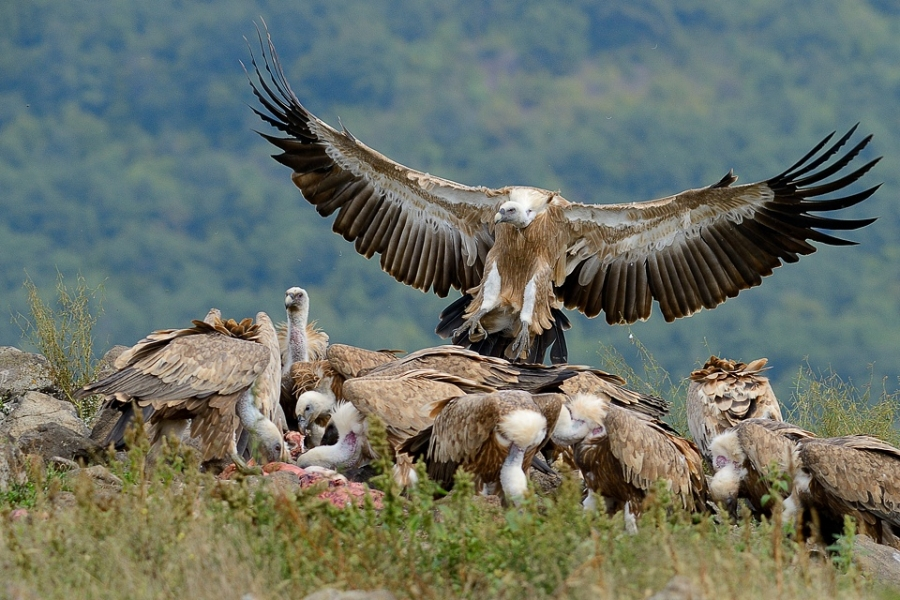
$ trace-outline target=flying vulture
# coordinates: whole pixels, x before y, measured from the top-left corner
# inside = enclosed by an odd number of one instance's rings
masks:
[[[694,512],[705,510],[707,494],[706,482],[703,472],[703,461],[695,445],[690,441],[680,437],[663,422],[612,403],[607,397],[578,394],[568,403],[567,427],[557,427],[553,439],[562,445],[574,443],[574,460],[582,474],[588,489],[585,508],[596,508],[598,496],[604,500],[606,510],[611,514],[624,510],[627,531],[636,533],[636,521],[644,509],[644,502],[659,480],[665,481],[676,503],[686,510]]]
[[[814,437],[811,433],[789,423],[763,418],[751,418],[739,422],[733,427],[714,437],[709,446],[715,473],[709,484],[710,494],[713,501],[722,503],[733,515],[737,515],[737,501],[739,497],[746,500],[752,513],[756,516],[770,516],[774,503],[764,501],[765,497],[771,495],[776,488],[773,484],[779,476],[790,475],[795,445],[799,440]]]
[[[829,545],[836,536],[843,533],[845,515],[854,517],[858,533],[867,535],[877,542],[900,549],[900,450],[876,438],[863,435],[852,435],[838,438],[807,438],[799,441],[794,452],[792,493],[785,503],[784,519],[792,519],[799,516],[801,512],[810,514],[805,519],[808,524],[818,525],[820,537]]]
[[[280,353],[275,329],[267,315],[261,311],[256,317],[256,324],[247,318],[240,323],[210,315],[212,322],[194,321],[191,328],[154,332],[120,355],[115,362],[116,372],[102,380],[86,385],[75,396],[80,398],[99,393],[141,408],[148,408],[151,440],[155,445],[169,432],[163,424],[191,422],[191,435],[201,439],[203,462],[228,458],[242,468],[246,467],[238,451],[238,441],[244,428],[256,437],[267,460],[284,460],[286,455],[280,430],[273,422],[280,384]],[[133,415],[132,411],[124,410],[108,441],[120,441]]]
[[[711,356],[702,369],[691,372],[686,404],[689,429],[694,440],[706,460],[711,462],[710,442],[717,435],[729,429],[745,419],[761,418],[782,421],[780,407],[767,377],[762,375],[767,359],[761,358],[748,364]]]
[[[266,78],[252,56],[256,79],[247,76],[262,107],[253,111],[287,137],[262,136],[282,151],[273,158],[293,170],[292,181],[322,216],[336,214],[332,227],[368,259],[379,253],[382,269],[404,284],[445,297],[453,287],[463,294],[443,312],[436,332],[480,353],[542,363],[547,349],[554,363],[567,362],[563,331],[569,327],[563,306],[596,318],[603,311],[609,324],[627,324],[648,318],[655,300],[667,322],[713,307],[758,284],[777,267],[816,250],[810,241],[833,245],[854,244],[820,230],[852,230],[866,226],[875,219],[840,220],[827,214],[855,205],[871,196],[878,186],[826,200],[818,197],[845,189],[869,171],[879,159],[842,173],[870,141],[870,135],[841,152],[857,127],[835,141],[829,135],[789,168],[766,181],[734,186],[737,177],[730,172],[713,185],[646,202],[615,204],[585,204],[566,201],[558,192],[525,186],[508,186],[495,189],[460,184],[403,166],[363,144],[345,129],[336,130],[308,111],[290,89],[270,38],[261,44]]]
[[[476,489],[487,494],[500,494],[504,502],[521,503],[527,489],[527,473],[535,455],[556,427],[565,399],[564,395],[556,393],[533,394],[519,390],[500,390],[487,393],[475,393],[433,403],[434,424],[403,443],[398,452],[425,459],[428,475],[446,490],[452,489],[455,472],[460,468],[474,475]]]

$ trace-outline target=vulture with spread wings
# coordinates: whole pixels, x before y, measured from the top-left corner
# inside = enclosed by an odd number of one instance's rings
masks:
[[[870,141],[870,135],[842,151],[857,127],[833,142],[831,134],[784,172],[762,182],[734,186],[737,177],[730,172],[715,184],[647,202],[620,204],[584,204],[566,201],[559,193],[528,186],[509,186],[496,189],[468,186],[405,167],[363,144],[345,129],[336,130],[308,111],[290,90],[270,38],[261,43],[264,77],[254,56],[251,86],[263,109],[253,109],[266,122],[288,136],[262,135],[282,152],[273,157],[293,170],[292,181],[322,216],[337,214],[332,227],[368,259],[378,252],[382,269],[403,283],[445,297],[453,287],[464,294],[443,312],[436,333],[484,354],[541,363],[548,349],[553,362],[566,362],[567,354],[563,333],[570,325],[561,308],[577,309],[590,318],[604,312],[609,324],[627,324],[649,318],[654,299],[667,322],[713,307],[757,284],[775,268],[816,250],[810,241],[834,245],[854,244],[820,230],[852,230],[866,226],[875,219],[841,219],[820,215],[852,206],[870,197],[878,186],[828,199],[818,197],[847,189],[878,162],[876,158],[845,174],[845,169]]]

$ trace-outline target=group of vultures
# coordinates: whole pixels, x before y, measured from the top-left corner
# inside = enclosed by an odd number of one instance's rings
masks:
[[[691,376],[687,405],[692,441],[681,436],[662,420],[668,409],[664,400],[628,389],[621,378],[591,367],[569,365],[564,333],[570,326],[563,308],[622,325],[649,318],[655,305],[666,321],[690,316],[760,284],[775,268],[816,251],[815,243],[843,246],[855,243],[828,233],[862,229],[875,220],[835,218],[835,213],[868,200],[879,187],[856,185],[880,159],[852,166],[872,137],[851,143],[856,126],[842,136],[829,135],[784,171],[764,181],[740,185],[731,171],[712,185],[645,202],[581,203],[568,201],[557,192],[528,186],[489,187],[464,185],[403,166],[362,143],[346,129],[334,129],[307,110],[290,89],[270,37],[260,33],[260,59],[252,55],[248,74],[261,119],[284,136],[262,135],[280,152],[273,157],[292,171],[291,178],[304,197],[366,259],[379,254],[381,269],[403,284],[444,297],[454,288],[462,294],[441,313],[436,332],[453,343],[404,354],[328,343],[328,337],[309,324],[309,297],[301,287],[286,290],[287,325],[278,331],[265,313],[239,322],[223,319],[215,310],[188,329],[156,331],[116,358],[116,373],[83,389],[82,395],[103,394],[120,415],[107,441],[120,445],[136,411],[142,411],[154,448],[166,437],[198,439],[207,468],[231,462],[247,470],[247,447],[255,446],[265,462],[295,460],[297,467],[353,470],[376,458],[367,438],[368,420],[376,416],[385,426],[399,484],[416,485],[415,461],[425,461],[428,475],[449,491],[460,468],[473,476],[478,493],[497,494],[514,505],[527,496],[529,469],[551,469],[562,460],[575,467],[584,483],[586,508],[625,513],[626,528],[633,530],[652,490],[665,485],[676,510],[768,513],[777,505],[826,541],[844,530],[844,516],[854,517],[859,532],[900,548],[900,450],[867,435],[822,439],[784,421],[764,371],[764,358],[747,364],[713,357]]]
[[[691,375],[686,403],[692,442],[663,422],[669,404],[660,398],[630,390],[621,378],[590,366],[533,364],[486,356],[456,345],[438,346],[404,354],[329,343],[328,336],[308,322],[309,295],[297,286],[286,292],[287,323],[277,329],[264,312],[242,322],[223,320],[216,310],[187,329],[156,331],[117,357],[114,374],[84,387],[80,395],[103,394],[120,415],[106,442],[122,448],[136,409],[142,412],[154,453],[165,436],[197,438],[206,469],[220,469],[231,461],[244,470],[252,447],[261,461],[290,461],[298,467],[357,472],[378,457],[367,440],[369,418],[383,422],[394,464],[393,476],[402,487],[418,484],[414,462],[424,461],[429,477],[449,491],[458,468],[471,473],[478,493],[499,495],[505,503],[518,504],[529,494],[527,473],[533,468],[548,470],[565,463],[583,478],[585,509],[624,513],[626,530],[633,531],[648,499],[663,485],[671,495],[673,511],[768,514],[780,503],[786,520],[801,519],[810,535],[829,541],[844,532],[844,516],[853,516],[859,532],[900,549],[900,450],[867,435],[822,439],[786,421],[765,375],[765,358],[747,364],[713,357]]]

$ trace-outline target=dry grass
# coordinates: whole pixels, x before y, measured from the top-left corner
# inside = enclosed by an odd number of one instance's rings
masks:
[[[73,291],[66,285],[62,274],[58,273],[56,306],[45,303],[41,298],[35,284],[28,277],[24,284],[27,293],[31,316],[17,315],[15,320],[22,330],[23,334],[48,360],[50,378],[54,383],[76,407],[81,418],[89,422],[99,408],[99,399],[93,396],[79,401],[74,399],[74,392],[93,379],[97,372],[97,361],[94,356],[92,330],[101,312],[101,286],[91,290],[79,274]]]

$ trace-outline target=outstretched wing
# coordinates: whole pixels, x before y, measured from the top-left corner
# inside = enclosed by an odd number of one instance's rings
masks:
[[[467,186],[419,172],[399,164],[361,143],[346,130],[337,131],[304,108],[289,87],[268,33],[266,44],[260,35],[263,65],[268,77],[263,76],[254,56],[252,63],[256,77],[250,81],[253,91],[265,110],[252,109],[266,122],[289,135],[284,139],[261,134],[283,152],[274,159],[295,170],[292,179],[308,201],[325,217],[338,211],[332,229],[354,243],[356,250],[368,258],[381,253],[381,268],[399,281],[424,291],[431,289],[443,298],[451,287],[464,290],[479,284],[486,254],[493,243],[493,217],[502,191]]]
[[[841,172],[871,140],[870,135],[831,161],[855,131],[855,127],[824,151],[833,134],[828,136],[792,167],[767,181],[732,187],[737,178],[730,173],[712,187],[690,190],[662,199],[639,203],[604,205],[570,204],[564,208],[569,228],[567,279],[557,291],[567,307],[580,310],[591,318],[605,311],[608,324],[629,323],[649,318],[653,300],[657,301],[667,322],[690,315],[703,308],[712,308],[743,290],[753,287],[784,262],[796,262],[800,255],[812,254],[816,249],[809,241],[835,245],[855,244],[820,230],[854,230],[870,224],[874,219],[843,220],[813,213],[826,213],[850,207],[870,197],[879,186],[837,198],[818,200],[819,196],[842,190],[857,181],[879,161],[875,158],[859,168],[832,181],[823,181]]]

